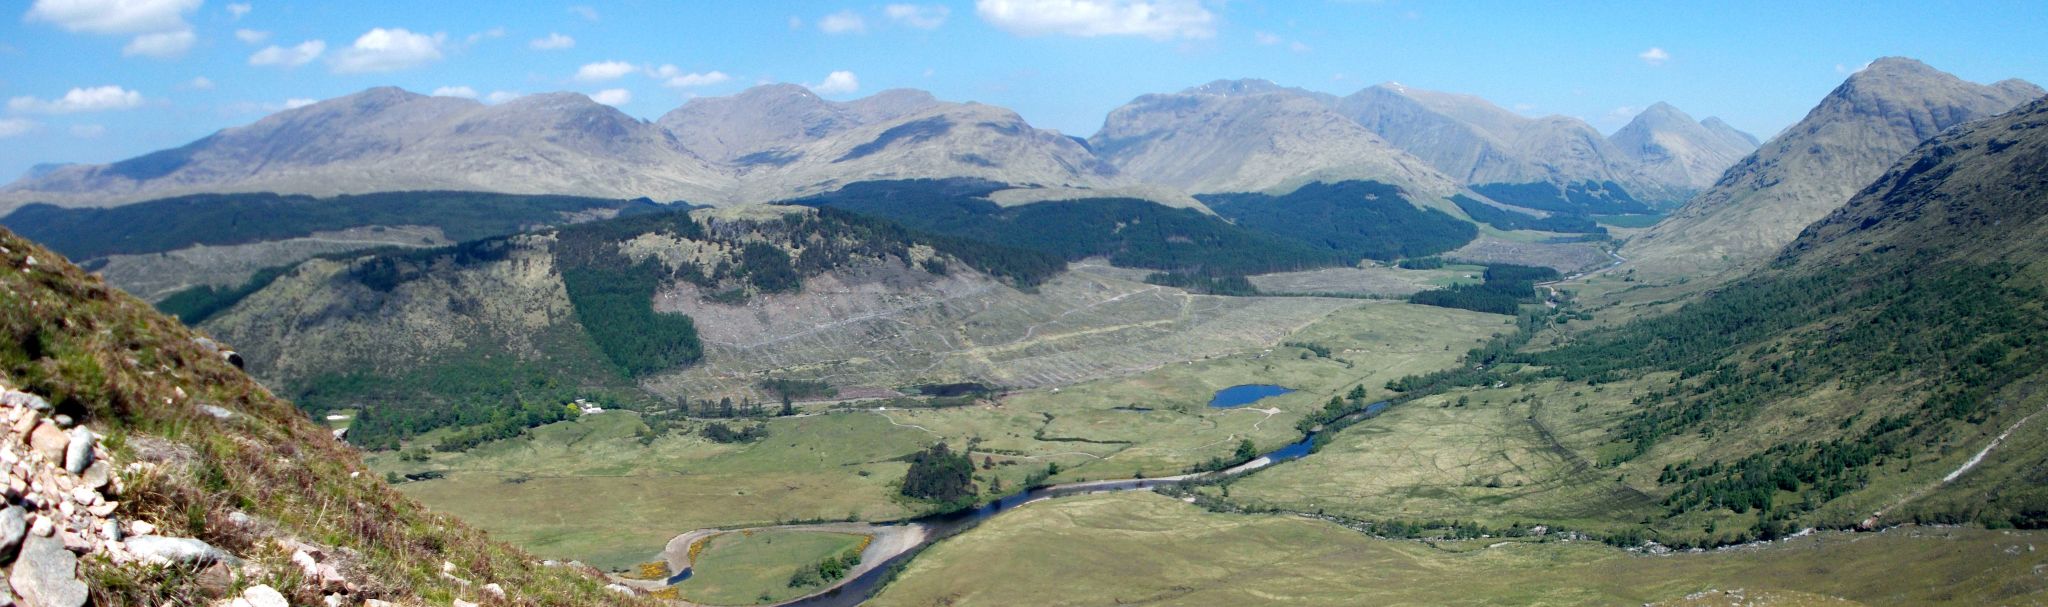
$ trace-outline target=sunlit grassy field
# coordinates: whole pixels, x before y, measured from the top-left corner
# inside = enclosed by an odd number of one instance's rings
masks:
[[[815,587],[790,587],[789,582],[798,569],[842,554],[861,544],[862,536],[841,533],[770,530],[750,533],[732,532],[710,538],[704,550],[696,558],[692,577],[677,586],[681,597],[692,602],[713,605],[754,605],[785,600],[813,592]]]
[[[1824,533],[1759,547],[1695,554],[1644,556],[1590,542],[1503,543],[1489,539],[1441,544],[1375,539],[1326,522],[1285,516],[1213,514],[1156,494],[1122,492],[1031,504],[928,550],[870,604],[893,607],[1004,605],[1425,605],[1605,605],[1684,602],[1688,595],[1716,589],[1775,599],[1774,605],[1903,604],[2030,604],[2048,590],[2048,551],[2036,551],[2048,534],[1955,528],[1901,528],[1881,533]]]

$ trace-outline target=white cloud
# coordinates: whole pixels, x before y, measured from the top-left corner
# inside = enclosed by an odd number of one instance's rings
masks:
[[[252,10],[252,5],[248,3],[231,3],[226,5],[226,9],[234,19],[238,20],[244,16]]]
[[[821,94],[840,94],[856,92],[859,88],[859,83],[856,75],[849,71],[832,71],[821,83],[808,87],[815,92]]]
[[[529,47],[536,50],[560,50],[573,48],[576,43],[573,37],[551,32],[548,36],[530,41]]]
[[[850,10],[846,10],[820,18],[817,23],[818,30],[828,34],[865,33],[866,29],[865,20],[858,14]]]
[[[402,28],[374,28],[357,39],[351,47],[338,52],[333,61],[333,70],[338,73],[359,73],[395,71],[413,67],[442,59],[441,48],[446,41],[445,34],[438,33],[431,35],[415,33]]]
[[[70,134],[76,138],[87,139],[97,138],[105,134],[107,130],[105,126],[97,124],[82,124],[80,125],[74,125],[69,128]]]
[[[1281,44],[1285,40],[1279,36],[1268,32],[1260,31],[1254,34],[1255,41],[1259,44],[1268,46]]]
[[[183,55],[196,41],[196,35],[191,29],[145,34],[138,36],[125,46],[122,51],[123,56],[144,56],[156,58],[174,58]]]
[[[30,120],[17,118],[0,119],[0,139],[18,136],[28,133],[40,125]]]
[[[182,87],[192,90],[211,90],[215,87],[215,83],[208,78],[199,75],[184,83]]]
[[[234,33],[235,37],[242,42],[248,44],[258,44],[268,40],[272,36],[271,32],[249,29],[237,29]]]
[[[787,21],[788,29],[792,31],[798,31],[802,30],[804,26],[804,22],[802,18],[795,16],[790,16]]]
[[[185,22],[184,15],[197,9],[202,0],[36,0],[24,17],[25,21],[41,21],[50,23],[68,31],[102,34],[138,34],[190,30],[190,25]]]
[[[1835,64],[1835,71],[1839,74],[1853,74],[1862,71],[1871,65],[1871,62],[1867,61],[1852,69],[1845,64]]]
[[[307,98],[288,98],[283,105],[284,110],[295,109],[315,104],[319,100]]]
[[[590,95],[591,99],[598,103],[615,107],[629,103],[633,99],[630,90],[620,88],[602,90]]]
[[[145,99],[139,92],[131,91],[115,85],[87,88],[73,88],[61,99],[43,100],[30,96],[13,97],[8,104],[9,109],[18,112],[58,114],[132,109],[143,105]]]
[[[1205,39],[1214,36],[1216,17],[1197,0],[976,0],[977,15],[994,26],[1023,36],[1062,35],[1083,37],[1133,35],[1163,40],[1172,38]]]
[[[326,48],[326,42],[319,40],[309,40],[289,48],[273,45],[258,51],[250,56],[248,64],[252,66],[275,66],[289,68],[297,67],[313,61],[323,54]]]
[[[636,71],[636,67],[629,63],[621,61],[607,61],[587,64],[580,67],[574,77],[577,81],[590,82],[596,82],[614,80]]]
[[[591,22],[596,22],[600,20],[600,15],[595,9],[589,6],[578,5],[568,7],[568,12]]]
[[[137,35],[123,49],[123,55],[168,58],[182,55],[197,39],[184,17],[198,8],[202,0],[36,0],[24,17],[24,21],[49,23],[67,31],[112,35]]]
[[[716,85],[731,80],[730,76],[720,71],[714,71],[709,72],[666,75],[664,86],[676,88],[686,88]]]
[[[454,97],[472,99],[476,99],[480,96],[473,88],[466,86],[443,86],[432,91],[431,96],[440,97]]]
[[[518,92],[501,90],[492,92],[483,99],[488,103],[493,104],[497,104],[512,100],[524,95]]]
[[[1660,66],[1667,62],[1670,58],[1670,54],[1660,47],[1652,47],[1636,55],[1639,59],[1651,66]]]
[[[950,15],[950,9],[942,5],[923,6],[911,4],[889,4],[884,9],[885,15],[892,20],[918,29],[935,29],[941,26]]]

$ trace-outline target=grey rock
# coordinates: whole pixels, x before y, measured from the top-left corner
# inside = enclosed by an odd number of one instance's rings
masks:
[[[101,533],[104,538],[114,541],[121,541],[123,538],[123,528],[116,519],[108,518],[102,522],[102,528]]]
[[[18,506],[10,506],[0,512],[0,563],[5,563],[13,558],[22,541],[26,537],[28,529],[25,510]]]
[[[53,407],[42,397],[24,392],[8,391],[0,399],[0,403],[14,407],[24,407],[36,411],[48,411]]]
[[[76,419],[67,414],[58,414],[51,417],[53,422],[57,424],[59,428],[70,428],[77,425]]]
[[[82,426],[71,430],[70,435],[70,440],[65,453],[65,467],[68,472],[75,475],[83,473],[93,462],[93,449],[95,442],[95,434]]]
[[[291,607],[289,601],[278,591],[267,585],[257,585],[246,589],[236,603],[238,606],[245,602],[252,607]]]
[[[145,562],[157,564],[198,564],[202,565],[228,561],[229,557],[225,552],[202,541],[194,539],[157,536],[143,536],[129,539],[125,544],[129,552]]]
[[[32,536],[27,539],[9,575],[9,581],[19,603],[25,607],[82,607],[88,598],[88,586],[77,578],[77,558],[58,539]]]
[[[200,404],[199,409],[204,413],[219,420],[228,420],[235,416],[234,412],[221,406],[210,404]]]
[[[95,461],[81,473],[81,480],[84,486],[97,491],[107,487],[110,483],[112,478],[111,466],[105,461]]]

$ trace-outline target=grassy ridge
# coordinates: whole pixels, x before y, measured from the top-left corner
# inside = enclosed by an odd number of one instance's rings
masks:
[[[42,204],[27,205],[6,216],[0,223],[71,258],[88,259],[118,254],[139,254],[177,250],[196,245],[224,246],[292,238],[362,226],[414,225],[438,227],[450,240],[465,241],[514,233],[534,226],[564,223],[566,214],[615,210],[623,214],[651,212],[664,207],[644,199],[629,201],[569,196],[504,194],[469,192],[393,192],[323,198],[262,193],[242,194],[205,194],[170,198],[108,208],[68,208]]]
[[[1257,193],[1206,195],[1199,198],[1221,215],[1244,226],[1333,253],[1347,265],[1366,259],[1388,261],[1405,257],[1425,257],[1458,248],[1478,236],[1476,226],[1440,211],[1415,207],[1397,186],[1369,181],[1348,181],[1334,184],[1311,183],[1285,195],[1275,196]]]
[[[1115,198],[1046,202],[1005,208],[982,198],[1000,186],[961,180],[919,181],[862,182],[794,203],[829,208],[890,220],[918,231],[1044,253],[1070,260],[1103,255],[1118,265],[1208,275],[1243,275],[1341,264],[1339,257],[1300,243],[1236,226],[1195,210],[1171,208],[1146,200]]]
[[[1088,496],[1031,504],[1000,516],[964,536],[930,547],[870,603],[878,607],[1114,604],[1347,606],[1352,605],[1637,605],[1681,599],[1713,589],[1737,590],[1748,602],[1716,593],[1697,604],[1842,605],[1844,599],[1871,604],[1962,605],[2024,603],[2048,589],[2033,569],[2042,561],[2025,547],[2044,541],[2040,532],[2008,534],[1980,530],[1908,528],[1872,535],[1828,533],[1750,550],[1645,557],[1589,542],[1542,541],[1538,538],[1498,538],[1428,543],[1377,539],[1331,523],[1306,518],[1208,514],[1166,497],[1143,492]]]

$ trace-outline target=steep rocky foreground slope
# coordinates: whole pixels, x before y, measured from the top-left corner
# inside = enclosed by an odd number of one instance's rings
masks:
[[[28,241],[0,230],[0,384],[5,384],[6,452],[14,479],[6,499],[19,509],[0,510],[0,539],[22,542],[8,578],[17,600],[29,605],[77,605],[88,599],[99,605],[199,604],[237,594],[255,604],[361,604],[472,601],[503,605],[640,604],[576,567],[547,565],[452,520],[431,514],[369,475],[356,454],[290,404],[273,396],[225,360],[220,347]]]
[[[1835,210],[1917,144],[1956,125],[2004,112],[2044,94],[2039,87],[2013,79],[1986,86],[1968,82],[1911,59],[1883,58],[1855,74],[1824,98],[1806,117],[1729,170],[1718,182],[1664,221],[1628,243],[1622,253],[1646,273],[1669,275],[1709,273],[1766,259],[1797,236],[1801,229]]]

